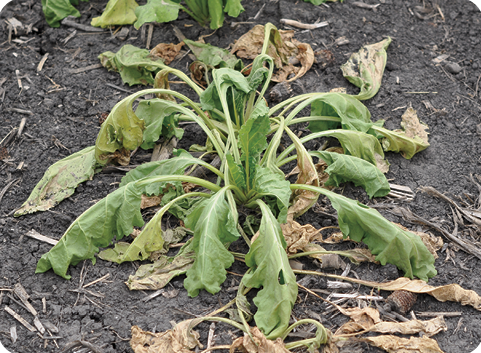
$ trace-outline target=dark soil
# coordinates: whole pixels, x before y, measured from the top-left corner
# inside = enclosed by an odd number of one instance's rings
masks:
[[[9,143],[7,157],[3,156],[0,165],[0,286],[0,340],[10,352],[60,352],[68,342],[82,339],[102,348],[103,352],[132,352],[129,343],[131,325],[139,325],[142,329],[158,332],[171,328],[171,323],[208,313],[225,304],[237,293],[228,289],[239,284],[240,277],[229,275],[220,293],[214,296],[203,291],[197,298],[189,298],[183,287],[183,277],[174,279],[166,289],[171,296],[159,296],[145,303],[140,300],[150,293],[130,291],[124,283],[140,264],[134,263],[114,264],[100,260],[95,265],[85,262],[70,268],[71,280],[67,281],[52,273],[34,274],[37,261],[52,246],[24,236],[31,229],[51,238],[59,239],[72,221],[95,202],[115,190],[123,173],[101,173],[79,187],[74,195],[51,210],[17,218],[12,217],[13,211],[23,203],[49,166],[58,160],[95,143],[101,114],[108,111],[129,93],[112,88],[108,83],[122,87],[130,93],[144,88],[124,86],[118,74],[99,68],[75,74],[70,71],[98,63],[97,55],[107,50],[116,51],[127,43],[145,48],[140,33],[132,28],[125,42],[113,37],[111,33],[95,34],[80,31],[65,43],[73,29],[68,27],[50,28],[44,21],[39,0],[15,1],[9,3],[0,13],[0,81],[5,92],[3,102],[0,89],[0,141],[26,117],[26,124],[22,135]],[[326,68],[315,66],[297,82],[308,92],[327,91],[336,87],[346,87],[350,94],[359,91],[344,79],[338,67],[363,45],[377,42],[389,35],[394,40],[388,50],[388,62],[379,93],[366,103],[374,120],[385,119],[387,129],[399,128],[402,114],[409,105],[416,109],[421,120],[429,126],[431,147],[408,160],[396,154],[386,154],[392,166],[387,176],[393,183],[410,187],[417,194],[413,201],[381,199],[369,201],[363,190],[348,185],[342,192],[365,203],[390,203],[409,208],[416,214],[439,224],[450,233],[454,231],[453,211],[448,204],[418,190],[419,186],[431,186],[462,204],[474,205],[481,192],[470,179],[471,174],[481,176],[481,89],[481,12],[468,0],[438,1],[440,10],[432,10],[424,21],[413,13],[415,6],[423,6],[423,1],[384,0],[376,11],[356,7],[351,0],[319,7],[299,0],[244,1],[245,12],[241,15],[205,39],[210,44],[226,48],[254,25],[269,22],[283,29],[279,19],[286,18],[303,22],[328,21],[330,26],[311,31],[297,30],[296,38],[318,50],[329,48],[336,61]],[[481,341],[481,312],[454,302],[442,303],[427,295],[420,295],[414,307],[415,312],[461,312],[459,316],[445,317],[448,329],[434,337],[444,352],[472,352]],[[438,275],[430,280],[431,285],[457,284],[481,294],[481,261],[444,239],[447,244],[436,261]],[[7,290],[18,283],[24,286],[42,322],[49,322],[57,327],[60,339],[44,341],[17,322],[2,308],[7,304],[32,324],[32,315],[11,298]],[[312,312],[320,314],[324,325],[333,331],[348,319],[326,312],[323,302],[301,291],[293,315],[297,318],[312,317]],[[396,279],[400,274],[392,266],[364,265],[351,267],[364,280],[384,281]],[[175,23],[190,40],[211,32],[183,14]],[[79,3],[80,23],[89,24],[92,18],[100,15],[106,1]],[[177,42],[170,24],[154,26],[152,44]],[[217,336],[216,344],[228,344],[240,333],[225,324],[217,324],[215,332]],[[12,17],[33,28],[33,33],[13,33],[10,43],[5,20]],[[319,227],[336,223],[332,218],[310,211],[300,221]],[[468,222],[457,227],[457,236],[479,242],[480,232]],[[381,207],[380,212],[390,220],[401,223],[413,230],[429,231],[441,235],[432,229],[409,223]],[[203,142],[192,125],[187,125],[181,147]],[[106,280],[87,288],[90,292],[78,293],[79,280],[86,284],[107,274],[111,275]],[[209,330],[208,324],[198,326],[204,344]],[[37,72],[37,67],[44,53],[50,54],[41,72]],[[187,56],[175,65],[185,71],[190,60]],[[378,351],[363,344],[349,351]],[[432,61],[443,53],[450,56],[440,65]],[[19,338],[13,344],[9,332],[14,325]],[[245,270],[243,264],[235,264],[231,271],[242,274]],[[348,44],[337,46],[334,41],[343,36],[349,40]],[[459,74],[448,66],[448,62],[460,65]],[[21,114],[11,108],[30,110],[34,115]],[[311,260],[304,260],[307,268],[317,269]],[[359,293],[370,294],[370,288],[359,287]],[[185,86],[176,85],[175,89],[186,93]],[[318,148],[323,141],[318,141],[309,148]],[[18,86],[17,75],[21,79],[23,90]],[[251,19],[265,5],[257,19]],[[234,27],[231,22],[247,22]],[[47,309],[42,311],[44,297]]]

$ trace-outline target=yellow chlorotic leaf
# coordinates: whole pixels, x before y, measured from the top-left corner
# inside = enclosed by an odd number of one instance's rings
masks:
[[[361,340],[368,343],[373,346],[379,347],[390,353],[443,353],[435,340],[427,337],[412,337],[408,339],[395,336],[391,335],[384,335],[373,337],[361,338]]]
[[[131,347],[135,353],[156,353],[160,352],[165,353],[191,353],[191,350],[198,346],[202,349],[202,345],[198,340],[200,336],[198,332],[192,330],[192,326],[195,326],[191,319],[179,323],[172,329],[164,332],[154,333],[144,331],[137,326],[131,327],[132,335],[130,342]]]

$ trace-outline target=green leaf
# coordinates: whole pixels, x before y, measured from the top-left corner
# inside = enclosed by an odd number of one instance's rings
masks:
[[[155,22],[160,23],[168,22],[178,19],[178,14],[180,9],[184,9],[184,7],[176,2],[171,0],[148,0],[146,5],[140,6],[135,9],[135,15],[137,16],[137,20],[134,24],[135,29],[139,30],[138,29],[145,23]]]
[[[100,27],[104,28],[117,25],[130,25],[134,23],[137,18],[134,12],[137,7],[139,6],[135,0],[109,0],[104,11],[100,17],[92,18],[91,25],[95,27]]]
[[[267,136],[270,130],[270,122],[268,117],[269,109],[265,104],[258,104],[248,120],[243,124],[239,131],[239,143],[242,153],[241,159],[246,161],[249,157],[256,158],[267,148]]]
[[[229,172],[231,177],[230,179],[231,183],[235,185],[243,190],[246,190],[246,176],[244,167],[240,164],[235,163],[234,159],[230,153],[226,153],[226,158],[229,169]]]
[[[116,190],[87,210],[73,222],[56,245],[47,253],[42,256],[37,265],[36,273],[45,272],[52,268],[57,275],[67,279],[71,278],[67,273],[69,265],[75,265],[82,260],[91,259],[94,264],[96,260],[94,256],[98,251],[100,247],[107,247],[115,236],[119,240],[132,232],[134,226],[141,227],[144,223],[140,211],[141,196],[144,190],[132,183]]]
[[[354,97],[360,100],[366,100],[375,96],[379,90],[387,59],[387,55],[386,51],[392,39],[389,37],[378,43],[367,45],[361,48],[358,53],[353,53],[348,61],[344,64],[341,67],[344,77],[350,81],[353,84],[361,89],[359,94]]]
[[[194,264],[186,273],[187,277],[184,282],[184,287],[187,289],[189,296],[193,297],[197,296],[200,290],[204,289],[213,295],[221,290],[220,285],[226,280],[226,273],[225,269],[231,266],[234,261],[233,255],[226,249],[225,244],[233,241],[237,239],[239,235],[233,226],[228,223],[233,221],[229,216],[230,211],[229,206],[225,198],[226,187],[215,194],[208,200],[202,203],[202,212],[195,212],[198,218],[194,220],[195,224],[193,246],[196,254],[196,258]],[[185,224],[190,227],[189,222]]]
[[[268,168],[264,167],[258,167],[255,174],[254,189],[256,192],[256,198],[267,196],[271,196],[275,198],[278,210],[278,219],[280,223],[284,223],[286,221],[287,211],[289,204],[290,196],[291,198],[290,182],[285,180],[282,176]]]
[[[309,154],[322,159],[330,166],[324,171],[329,174],[329,178],[325,184],[327,186],[338,186],[344,182],[353,182],[357,186],[362,186],[366,191],[370,198],[386,196],[390,191],[390,187],[386,178],[382,172],[372,164],[362,159],[353,156],[324,151],[316,151]]]
[[[229,16],[234,17],[238,17],[240,13],[241,13],[245,10],[241,4],[241,0],[227,0],[223,2],[225,3],[224,9],[224,12],[228,13]]]
[[[60,21],[69,16],[80,17],[80,12],[73,6],[69,0],[42,0],[42,9],[44,13],[46,21],[51,27],[60,27]]]
[[[314,121],[310,123],[308,127],[312,132],[316,132],[334,129],[338,128],[340,126],[344,129],[365,132],[369,130],[373,124],[371,120],[371,115],[369,111],[361,102],[350,95],[332,92],[324,94],[311,103],[311,116],[319,116],[340,117],[340,124],[338,122],[324,121]]]
[[[125,45],[116,53],[108,51],[99,55],[100,63],[109,70],[113,70],[120,73],[123,82],[127,83],[131,86],[136,84],[149,85],[154,85],[154,79],[151,73],[157,73],[157,72],[167,67],[159,57],[155,56],[150,56],[150,52],[145,49],[141,49],[129,44]]]
[[[180,149],[174,151],[174,157],[166,160],[149,162],[145,163],[130,171],[123,177],[121,182],[120,187],[124,186],[131,182],[150,176],[165,175],[179,175],[184,174],[186,168],[195,164],[201,165],[207,167],[207,166],[211,167],[210,164],[192,156],[191,154],[184,150]]]
[[[210,24],[210,28],[214,30],[219,28],[222,27],[224,21],[223,0],[207,0],[208,10],[209,10]]]
[[[191,268],[195,258],[195,253],[192,246],[192,239],[189,239],[186,243],[174,257],[162,256],[153,263],[140,266],[134,275],[131,275],[126,283],[130,290],[157,290],[163,288],[169,283],[171,279],[179,275],[185,274],[187,270]]]
[[[321,193],[327,196],[338,213],[338,218],[339,226],[344,236],[356,241],[362,241],[368,246],[372,254],[376,255],[376,260],[383,265],[390,263],[404,271],[404,276],[411,278],[415,276],[425,281],[437,274],[434,265],[434,257],[428,250],[422,241],[420,237],[408,231],[403,230],[387,220],[376,210],[368,207],[358,202],[324,189],[320,188],[315,188]]]
[[[298,293],[296,278],[291,268],[285,251],[286,245],[279,223],[264,202],[258,201],[263,215],[259,230],[259,236],[253,243],[245,259],[246,265],[252,268],[241,280],[246,287],[262,288],[254,299],[254,303],[258,309],[254,317],[257,325],[268,339],[274,339],[282,335],[288,326],[291,312]]]
[[[175,115],[179,109],[170,102],[156,98],[155,99],[145,100],[140,102],[135,112],[135,113],[140,119],[144,120],[145,128],[143,135],[143,141],[141,148],[146,149],[150,149],[154,147],[157,140],[163,135],[167,140],[174,136],[179,139],[182,138],[184,130],[178,127],[178,119]]]
[[[193,41],[188,39],[184,39],[184,42],[189,48],[198,60],[206,65],[211,68],[229,68],[240,71],[244,66],[242,60],[237,58],[235,55],[231,54],[228,50],[207,44]]]
[[[16,216],[47,210],[53,207],[66,198],[70,197],[74,192],[76,187],[81,183],[92,178],[96,171],[95,146],[90,146],[67,157],[55,163],[49,167],[42,178],[35,187],[27,200],[15,213]]]

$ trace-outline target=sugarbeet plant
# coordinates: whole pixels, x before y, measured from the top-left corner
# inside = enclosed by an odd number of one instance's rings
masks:
[[[383,147],[402,152],[409,158],[427,145],[400,132],[385,130],[380,122],[373,124],[368,110],[356,96],[340,93],[309,93],[290,98],[269,109],[264,99],[274,68],[273,59],[265,53],[278,36],[277,29],[269,23],[265,28],[265,39],[261,54],[254,60],[248,76],[229,68],[213,69],[211,84],[204,90],[177,69],[165,68],[156,75],[154,88],[141,91],[118,102],[102,125],[95,144],[52,165],[16,215],[48,209],[72,193],[77,183],[89,179],[105,165],[115,162],[128,163],[131,151],[139,147],[150,149],[160,137],[182,136],[178,121],[191,121],[197,123],[207,136],[206,150],[220,157],[221,165],[217,168],[184,150],[176,150],[173,158],[143,164],[127,173],[116,190],[87,210],[74,221],[56,245],[38,261],[36,273],[52,270],[68,280],[68,267],[88,258],[95,262],[98,251],[132,233],[134,227],[143,227],[132,243],[117,242],[107,257],[116,262],[144,260],[154,253],[163,250],[169,230],[161,230],[162,218],[166,211],[179,218],[193,234],[176,256],[166,262],[176,268],[162,285],[166,284],[174,275],[185,274],[184,286],[192,298],[204,289],[213,294],[219,292],[226,277],[226,270],[234,263],[234,254],[228,248],[231,243],[243,238],[249,247],[248,253],[235,255],[244,258],[249,269],[243,277],[237,303],[241,318],[246,318],[249,312],[245,292],[246,288],[260,288],[253,302],[258,307],[254,318],[257,325],[268,338],[284,337],[297,295],[296,277],[289,264],[281,224],[288,224],[315,204],[320,195],[326,196],[338,214],[339,227],[345,237],[365,243],[381,264],[391,263],[402,269],[407,277],[426,280],[436,274],[433,256],[417,235],[402,229],[385,219],[375,210],[323,187],[312,158],[320,158],[329,165],[327,185],[337,185],[348,180],[364,187],[370,197],[385,196],[390,190],[386,179],[376,166],[384,161]],[[260,224],[250,239],[239,224],[239,206],[260,211]],[[337,138],[345,154],[324,151],[307,151],[303,143],[324,136]],[[145,226],[140,210],[142,195],[158,195],[162,197],[161,208]],[[380,87],[375,84],[374,71],[379,77],[379,69],[365,67],[360,72],[362,97],[372,97]],[[199,97],[199,104],[168,87],[168,74],[173,74],[187,83]],[[296,183],[288,182],[280,166],[297,159],[298,175]],[[217,177],[210,181],[188,175],[192,166],[204,166]],[[312,133],[300,139],[291,130],[292,125],[309,121]],[[128,280],[130,289],[148,288],[149,278],[139,274]],[[277,153],[281,138],[285,133],[293,143],[281,153]],[[149,94],[156,94],[157,98],[142,100],[134,112],[132,105],[137,98]],[[185,182],[202,187],[201,191],[185,192],[183,186]],[[310,116],[298,116],[310,106]],[[380,57],[385,64],[385,51],[378,50]]]

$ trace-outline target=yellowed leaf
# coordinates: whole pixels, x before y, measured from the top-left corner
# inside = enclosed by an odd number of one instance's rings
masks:
[[[232,344],[229,352],[232,353],[240,352],[245,353],[290,353],[284,346],[284,344],[281,338],[278,338],[274,341],[268,340],[257,327],[252,327],[250,331],[254,341],[254,343],[247,333],[242,337],[237,338]]]
[[[169,65],[175,58],[179,53],[181,49],[184,44],[184,42],[180,42],[179,44],[168,43],[161,43],[156,46],[151,50],[150,55],[158,57],[160,57],[163,61],[165,65]]]
[[[200,334],[192,329],[192,326],[196,326],[193,320],[186,320],[179,323],[172,329],[164,332],[154,333],[144,331],[137,326],[133,326],[131,329],[132,335],[130,342],[131,347],[135,353],[156,353],[160,352],[165,353],[191,353],[194,348],[198,346],[201,348],[203,347],[199,340]]]
[[[381,336],[361,338],[360,340],[368,343],[373,346],[381,348],[385,350],[389,353],[443,353],[435,340],[427,337],[419,337],[403,338],[392,335],[381,335]]]

